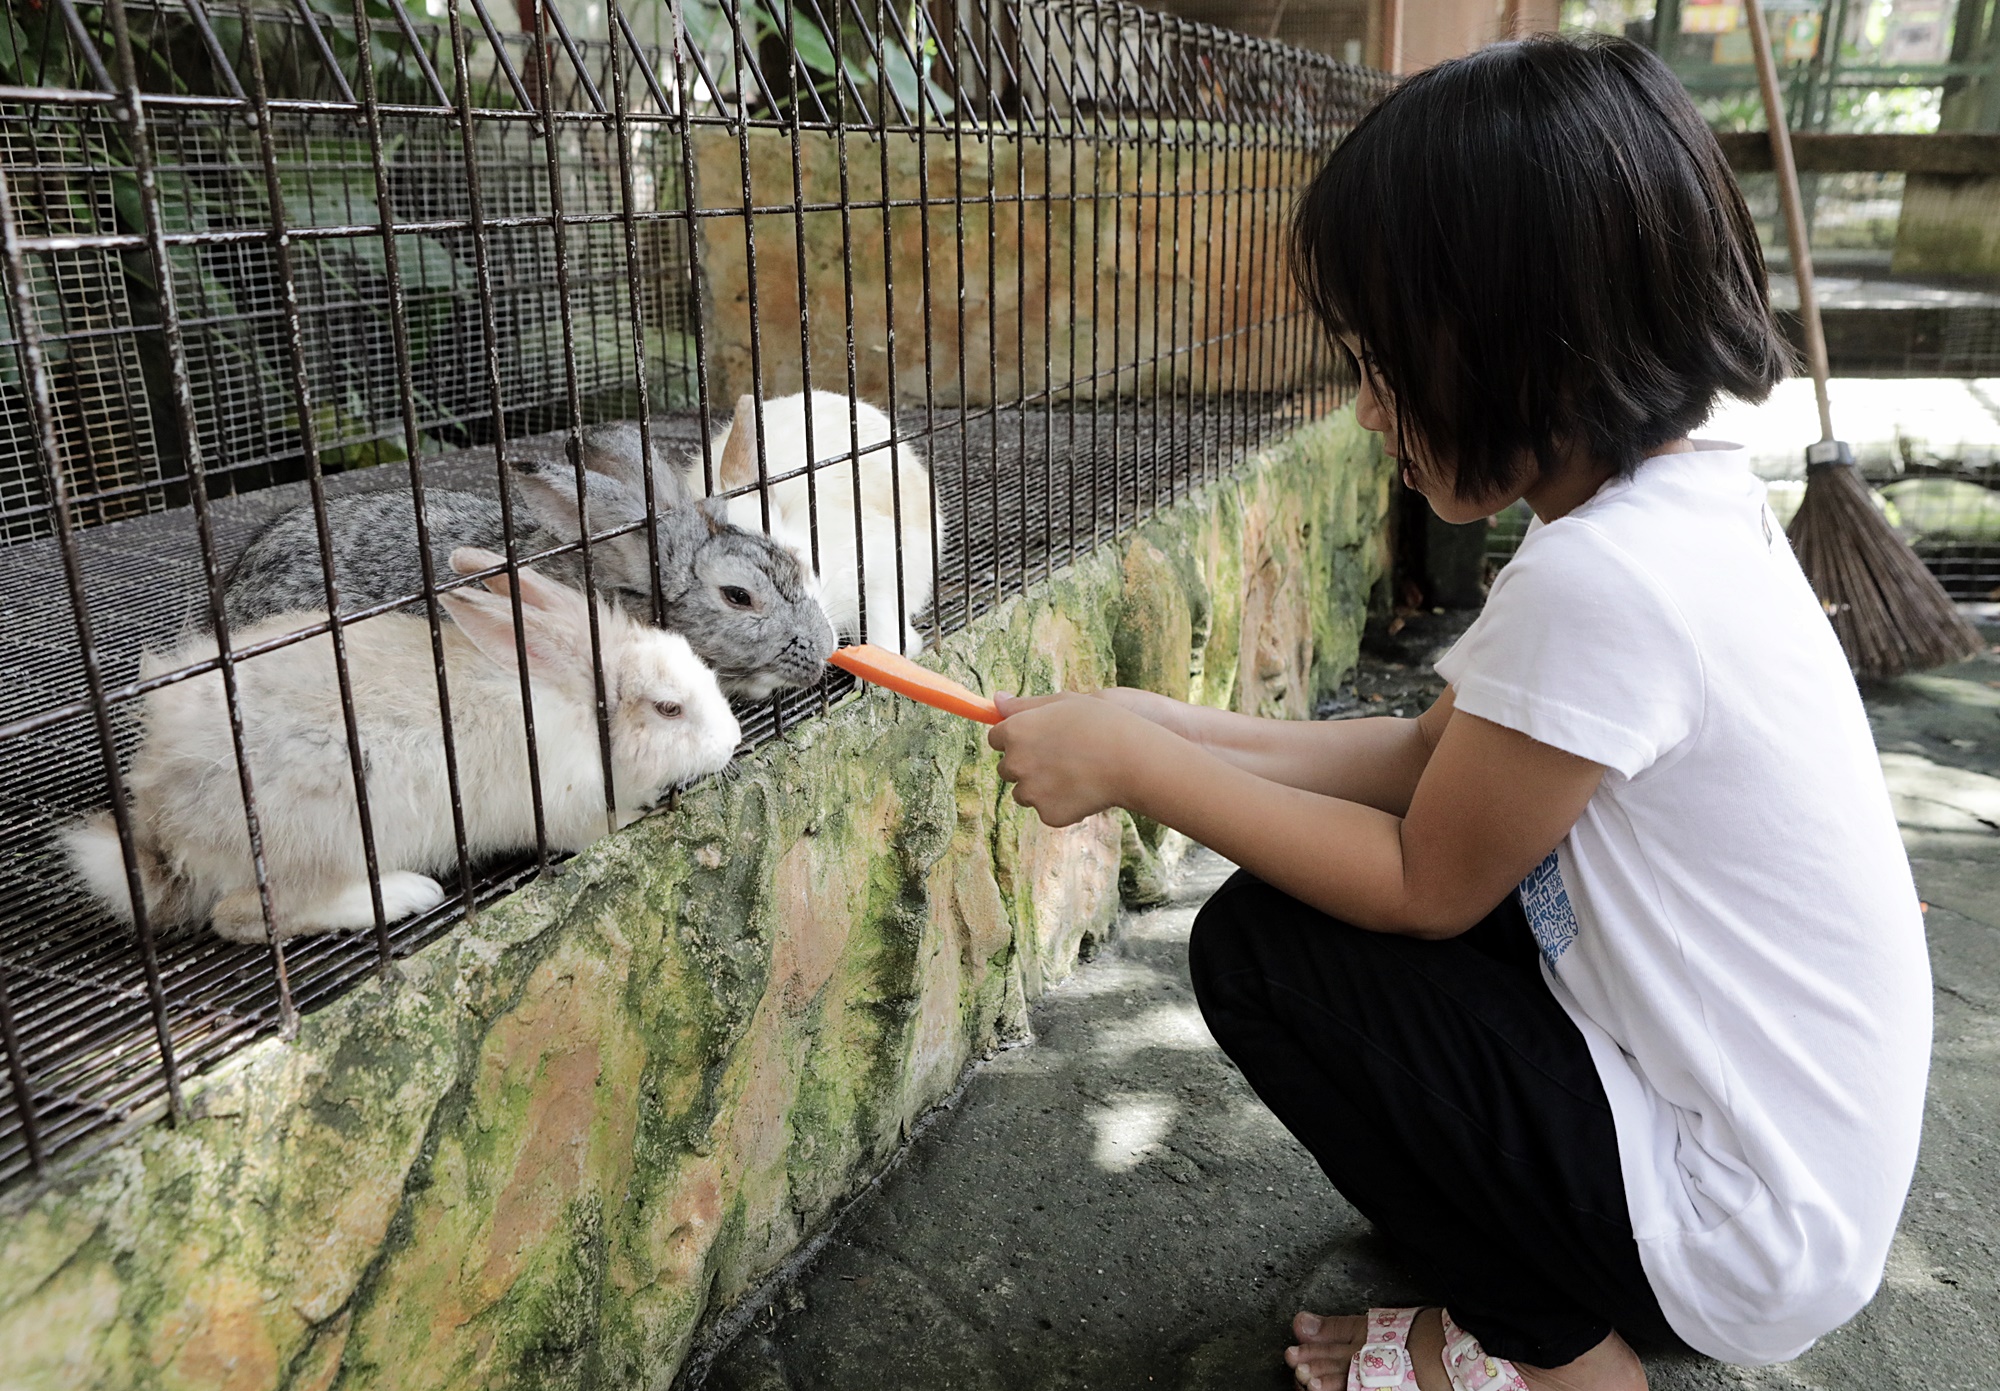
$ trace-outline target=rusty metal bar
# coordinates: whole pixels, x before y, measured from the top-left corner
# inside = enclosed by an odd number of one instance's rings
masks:
[[[584,419],[579,377],[562,170],[555,124],[546,123],[541,137],[544,148],[554,256],[554,278],[562,341],[564,394],[568,412],[568,449],[577,497],[582,588],[591,601],[586,604],[597,730],[607,830],[616,830],[617,821],[609,701],[603,659],[603,645],[592,558],[592,530],[587,503],[588,490],[582,443]],[[534,0],[536,52],[540,55],[545,108],[555,111],[553,63],[549,62],[548,25],[556,20],[552,0]]]
[[[423,442],[411,385],[411,347],[395,215],[394,195],[385,149],[371,36],[363,0],[352,0],[364,122],[369,148],[388,297],[392,349],[397,375],[397,395],[410,481],[411,497],[440,714],[443,749],[463,905],[468,916],[476,911],[476,899],[454,735],[437,585],[421,463]],[[386,962],[392,955],[385,924],[378,929],[378,950]],[[379,899],[379,876],[371,865],[371,894]],[[343,704],[351,709],[351,697],[343,690]],[[408,22],[397,5],[398,16]]]
[[[261,50],[254,26],[246,12],[244,26],[246,49],[250,63],[260,162],[269,203],[271,247],[279,272],[291,387],[311,498],[329,632],[370,895],[378,953],[384,963],[392,958],[380,882],[379,864],[366,773],[366,761],[353,699],[352,678],[339,602],[332,536],[327,521],[324,479],[289,228],[266,89]],[[258,887],[271,948],[283,961],[270,891],[262,867],[261,838],[248,765],[239,746],[238,761],[258,872]],[[227,650],[227,632],[220,577],[208,560],[210,619],[220,645]],[[204,530],[209,528],[204,504],[196,503]],[[161,264],[162,283],[170,277],[171,267]],[[202,499],[207,489],[197,485],[192,495]]]
[[[513,493],[505,454],[508,431],[500,362],[500,336],[495,311],[494,277],[478,154],[470,110],[471,77],[468,41],[457,5],[448,6],[449,32],[459,112],[458,125],[480,307],[481,363],[488,402],[498,497],[502,515],[503,550],[506,559],[517,673],[523,714],[524,749],[528,770],[537,873],[546,876],[551,866],[543,786],[541,755],[534,708],[532,675],[528,661],[524,610],[518,577],[520,567]],[[490,37],[493,32],[491,20],[478,0],[474,4]]]

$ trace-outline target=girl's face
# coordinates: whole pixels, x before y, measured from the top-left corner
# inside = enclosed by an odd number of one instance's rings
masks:
[[[1478,521],[1499,512],[1523,495],[1523,488],[1511,488],[1497,494],[1471,499],[1460,498],[1454,487],[1455,470],[1450,460],[1436,457],[1417,440],[1402,439],[1393,397],[1372,369],[1358,339],[1344,333],[1339,337],[1359,366],[1360,386],[1355,406],[1357,421],[1363,428],[1382,436],[1385,450],[1399,464],[1404,485],[1421,493],[1441,520],[1451,523]],[[1532,468],[1523,473],[1524,478],[1533,478]]]

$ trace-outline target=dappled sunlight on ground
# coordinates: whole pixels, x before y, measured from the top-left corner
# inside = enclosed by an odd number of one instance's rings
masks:
[[[1156,1094],[1116,1096],[1090,1117],[1097,1134],[1092,1157],[1098,1168],[1111,1172],[1122,1172],[1134,1168],[1159,1146],[1171,1127],[1179,1109],[1172,1098]]]

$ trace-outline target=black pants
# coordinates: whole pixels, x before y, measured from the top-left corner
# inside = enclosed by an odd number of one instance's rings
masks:
[[[1615,1330],[1647,1340],[1673,1340],[1638,1259],[1625,1201],[1611,1113],[1584,1040],[1539,975],[1537,951],[1515,897],[1462,936],[1440,943],[1369,932],[1338,922],[1239,871],[1201,909],[1189,949],[1194,987],[1209,1029],[1267,1106],[1310,1151],[1340,1192],[1403,1251],[1457,1321],[1494,1355],[1548,1368],[1570,1362]]]

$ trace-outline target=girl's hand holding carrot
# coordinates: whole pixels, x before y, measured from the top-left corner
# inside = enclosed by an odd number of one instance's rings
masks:
[[[988,744],[1001,753],[1000,776],[1013,784],[1016,803],[1035,810],[1045,824],[1059,828],[1132,800],[1131,771],[1171,753],[1171,746],[1185,742],[1163,725],[1134,712],[1127,697],[1150,694],[1123,690],[1089,695],[1068,692],[1042,697],[997,696],[1002,722],[989,731]],[[1164,697],[1154,697],[1165,706],[1176,704]]]

